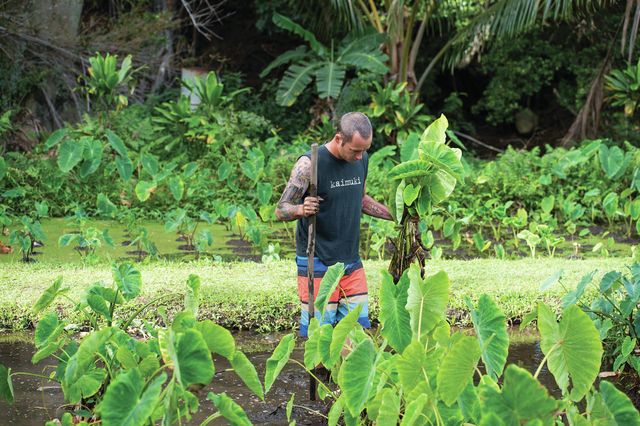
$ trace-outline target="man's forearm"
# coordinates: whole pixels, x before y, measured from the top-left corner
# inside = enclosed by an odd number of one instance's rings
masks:
[[[295,205],[290,203],[284,202],[280,202],[277,206],[275,211],[275,215],[278,221],[291,221],[299,219],[303,216],[301,212],[301,205]]]
[[[362,212],[366,214],[374,217],[392,221],[393,219],[389,212],[389,208],[376,201],[372,197],[365,195],[362,201]]]

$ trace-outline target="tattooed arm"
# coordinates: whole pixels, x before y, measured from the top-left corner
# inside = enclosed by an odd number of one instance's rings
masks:
[[[378,218],[389,220],[393,220],[389,212],[389,208],[378,202],[371,197],[366,194],[366,185],[363,191],[362,208],[362,212],[368,215]]]
[[[280,221],[291,221],[317,213],[319,206],[318,198],[312,197],[306,197],[303,204],[302,199],[309,186],[310,178],[311,160],[305,156],[301,156],[293,168],[290,178],[278,204],[275,211],[276,218]]]

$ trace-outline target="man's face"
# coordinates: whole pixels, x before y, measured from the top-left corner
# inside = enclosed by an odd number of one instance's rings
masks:
[[[357,131],[352,138],[351,142],[345,143],[343,146],[342,139],[338,145],[338,150],[342,159],[349,162],[354,162],[360,160],[365,152],[370,148],[372,141],[372,136],[368,139],[363,139]]]

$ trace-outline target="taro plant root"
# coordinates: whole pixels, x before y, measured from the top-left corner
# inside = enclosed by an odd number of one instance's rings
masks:
[[[236,372],[256,395],[264,400],[264,391],[254,367],[244,354],[236,349],[234,340],[230,332],[208,320],[197,321],[200,280],[196,275],[189,275],[184,293],[166,294],[151,301],[124,320],[114,316],[115,307],[131,300],[140,294],[142,282],[140,273],[131,262],[113,266],[114,285],[108,286],[102,281],[92,284],[85,289],[79,301],[71,301],[87,316],[90,332],[79,343],[69,337],[65,328],[68,323],[59,320],[57,313],[51,312],[42,316],[36,329],[35,345],[38,349],[32,359],[34,363],[55,354],[59,361],[56,372],[49,377],[34,375],[61,383],[66,403],[77,408],[75,414],[87,420],[109,426],[136,426],[185,424],[198,409],[199,402],[196,392],[211,382],[215,373],[212,352],[227,358]],[[162,306],[156,310],[168,328],[157,329],[145,322],[146,331],[151,335],[147,341],[136,339],[125,332],[134,319],[143,309],[157,304],[161,299],[184,297],[185,310],[177,314],[170,324]],[[66,294],[70,288],[61,288],[63,280],[61,276],[43,295],[32,309],[36,312],[44,311],[58,296],[70,299]],[[202,425],[224,415],[229,417],[240,409],[225,394],[217,395],[209,393],[208,397],[220,410],[206,419]],[[13,376],[27,373],[13,373],[0,365],[0,395],[11,404],[15,401],[12,382]],[[62,420],[63,425],[71,424],[70,418],[66,413]]]
[[[464,170],[460,161],[461,153],[459,149],[448,147],[445,143],[448,124],[446,117],[443,115],[425,130],[417,147],[418,159],[404,161],[389,171],[389,178],[394,181],[389,204],[391,216],[399,226],[399,235],[393,242],[396,248],[389,267],[390,272],[396,282],[413,261],[418,261],[423,268],[426,248],[422,242],[418,226],[413,217],[424,217],[431,214],[434,207],[449,197],[453,191],[457,181],[464,183]]]

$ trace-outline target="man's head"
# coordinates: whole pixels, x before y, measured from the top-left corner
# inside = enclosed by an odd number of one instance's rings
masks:
[[[350,112],[342,116],[337,127],[337,133],[334,139],[337,143],[338,157],[349,162],[354,162],[360,160],[365,152],[370,147],[372,140],[372,128],[368,117],[361,113],[357,112]]]
[[[372,132],[372,126],[367,116],[359,112],[350,112],[343,115],[339,121],[337,128],[337,133],[341,136],[342,146],[352,141],[354,135],[359,134],[363,139],[367,140],[371,138]]]

